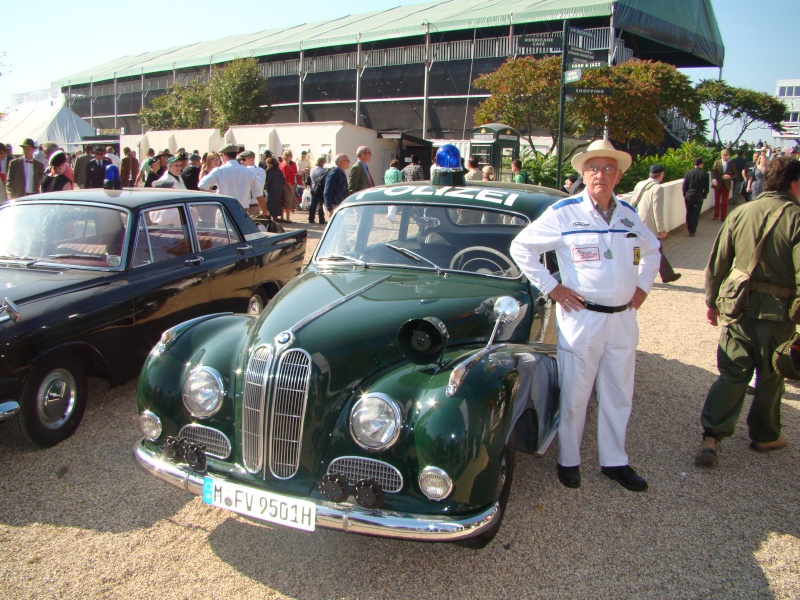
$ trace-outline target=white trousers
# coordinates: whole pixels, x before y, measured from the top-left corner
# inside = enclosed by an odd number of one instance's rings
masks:
[[[601,313],[584,309],[568,313],[558,304],[557,313],[559,332],[557,353],[560,387],[560,420],[558,432],[558,463],[566,467],[577,466],[581,463],[580,450],[588,403],[593,387],[596,383],[598,403],[598,449],[600,465],[608,467],[628,465],[628,457],[625,451],[626,429],[632,405],[635,368],[635,353],[638,342],[638,326],[634,309],[611,314]]]

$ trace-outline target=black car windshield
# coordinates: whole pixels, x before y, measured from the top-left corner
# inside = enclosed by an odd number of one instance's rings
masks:
[[[371,204],[367,205],[346,206],[338,210],[328,227],[316,253],[316,261],[321,264],[376,265],[420,268],[441,271],[459,271],[506,278],[517,278],[521,273],[509,255],[510,242],[527,224],[527,220],[513,214],[477,208],[457,207],[450,205],[401,205]]]
[[[35,264],[56,264],[76,268],[123,268],[123,253],[128,225],[128,214],[124,211],[108,207],[87,204],[41,203],[10,203],[0,208],[0,261],[9,262],[24,260],[27,266]]]

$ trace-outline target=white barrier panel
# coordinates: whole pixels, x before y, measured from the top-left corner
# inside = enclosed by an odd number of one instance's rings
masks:
[[[686,211],[682,191],[683,179],[679,180],[673,181],[661,184],[664,191],[664,218],[668,233],[686,223]],[[702,212],[714,207],[714,194],[709,185],[709,193],[703,203]],[[627,202],[633,201],[633,193],[621,194],[621,198]]]

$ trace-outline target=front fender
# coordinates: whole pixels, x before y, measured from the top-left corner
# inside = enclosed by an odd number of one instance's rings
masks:
[[[216,369],[223,383],[224,399],[222,408],[213,417],[203,420],[203,424],[220,429],[230,437],[234,434],[234,395],[236,387],[234,378],[251,328],[257,319],[250,315],[226,313],[204,317],[182,324],[169,331],[175,336],[167,344],[159,343],[147,357],[140,376],[138,386],[138,411],[153,410],[162,420],[162,437],[177,434],[181,424],[195,420],[184,407],[181,397],[181,389],[184,379],[192,369],[200,365]]]

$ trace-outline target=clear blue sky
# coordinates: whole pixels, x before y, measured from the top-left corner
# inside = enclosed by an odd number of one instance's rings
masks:
[[[167,2],[150,10],[140,2],[102,2],[99,6],[108,8],[89,8],[92,4],[45,0],[33,2],[7,1],[0,11],[1,28],[0,55],[3,75],[0,79],[0,111],[11,107],[11,95],[50,87],[51,82],[122,56],[244,33],[410,4],[417,0],[348,0],[345,4],[323,0],[305,0],[295,3],[262,2],[226,3],[219,0],[190,0],[176,4]],[[777,79],[800,78],[800,67],[795,46],[797,25],[800,21],[800,0],[712,0],[726,52],[722,76],[729,84],[774,94]],[[685,70],[695,80],[719,77],[716,67]],[[748,139],[772,139],[768,130],[749,133]]]

